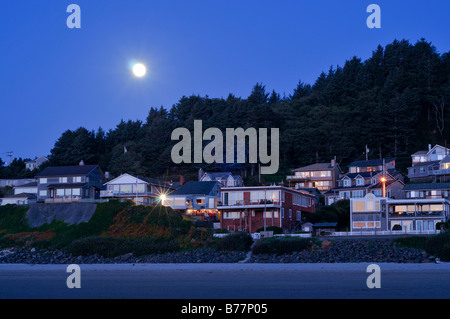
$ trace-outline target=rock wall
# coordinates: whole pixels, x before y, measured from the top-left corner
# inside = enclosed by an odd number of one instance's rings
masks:
[[[54,220],[60,220],[70,224],[78,224],[84,222],[88,222],[96,210],[97,205],[92,203],[66,203],[50,204],[37,203],[33,204],[30,204],[30,208],[26,214],[27,221],[31,227],[38,227],[46,223],[50,223]]]

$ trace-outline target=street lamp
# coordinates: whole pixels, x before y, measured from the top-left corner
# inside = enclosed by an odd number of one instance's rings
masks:
[[[386,178],[383,176],[381,179],[381,181],[383,186],[382,193],[383,191],[382,195],[384,199],[386,196],[386,188],[385,190],[386,184]]]

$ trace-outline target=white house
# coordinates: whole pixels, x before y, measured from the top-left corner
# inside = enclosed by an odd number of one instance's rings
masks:
[[[14,205],[27,205],[31,203],[35,203],[36,201],[36,194],[32,194],[20,193],[22,194],[17,194],[2,198],[1,199],[1,206],[4,206],[9,204]]]
[[[126,173],[106,183],[105,182],[106,190],[100,192],[100,197],[103,199],[114,199],[132,200],[138,205],[151,205],[159,203],[161,195],[169,193],[174,190],[173,189],[172,185],[155,179],[138,176],[134,176]]]
[[[26,169],[31,171],[38,168],[44,163],[48,161],[48,158],[44,157],[46,156],[42,156],[38,158],[37,157],[34,161],[30,161],[25,163],[26,167]]]

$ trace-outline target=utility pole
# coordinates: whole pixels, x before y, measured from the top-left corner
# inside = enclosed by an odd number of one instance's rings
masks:
[[[9,159],[8,165],[10,165],[12,161],[12,155],[13,151],[8,151],[10,152],[7,152]]]

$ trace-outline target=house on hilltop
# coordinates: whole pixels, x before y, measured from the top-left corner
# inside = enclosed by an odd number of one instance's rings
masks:
[[[97,165],[85,165],[80,161],[80,165],[72,166],[51,166],[46,168],[36,175],[37,183],[37,202],[60,203],[84,201],[90,201],[100,199],[100,191],[104,189],[105,178],[101,168]]]

